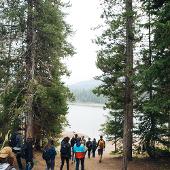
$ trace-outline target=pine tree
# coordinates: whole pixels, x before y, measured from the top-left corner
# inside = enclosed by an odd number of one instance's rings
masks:
[[[12,33],[17,43],[17,45],[12,43],[11,51],[10,60],[13,61],[13,65],[7,65],[11,71],[9,75],[11,86],[4,85],[3,94],[1,97],[1,103],[2,107],[1,109],[2,119],[0,120],[4,121],[5,115],[9,113],[8,121],[10,126],[6,129],[11,129],[14,125],[16,120],[20,119],[22,123],[26,122],[28,125],[28,115],[30,115],[30,120],[34,123],[29,123],[35,131],[30,133],[30,135],[36,137],[43,137],[40,135],[53,136],[59,134],[66,123],[66,119],[65,116],[68,110],[67,101],[71,95],[68,89],[61,80],[62,75],[68,75],[68,72],[61,59],[74,54],[72,45],[67,42],[67,38],[71,32],[70,26],[64,21],[65,14],[62,11],[65,6],[61,1],[47,1],[39,0],[34,2],[30,0],[28,1],[16,0],[11,2],[3,0],[1,8],[3,20],[1,24],[2,25],[1,34],[8,42],[9,33],[7,29],[9,29],[8,23],[14,24],[11,27],[16,29]],[[4,52],[3,57],[1,64],[5,68],[4,62],[7,56],[9,56],[8,47],[3,41],[1,41]],[[8,93],[4,92],[8,86]],[[4,74],[7,78],[7,74],[5,71]],[[4,36],[4,31],[6,32],[5,37]],[[3,79],[1,79],[1,83],[3,83]],[[14,51],[15,53],[15,59],[14,56]]]
[[[96,66],[104,73],[96,78],[104,82],[97,88],[93,91],[98,95],[102,95],[106,97],[107,101],[104,107],[110,110],[110,112],[106,122],[102,128],[105,133],[110,136],[114,139],[116,145],[117,140],[122,139],[123,131],[123,119],[124,105],[125,83],[125,73],[126,61],[125,57],[126,41],[125,19],[124,15],[125,11],[125,5],[122,0],[118,2],[110,0],[111,1],[103,1],[102,5],[104,13],[100,16],[104,19],[104,24],[102,29],[104,30],[102,35],[97,38],[96,42],[100,47],[101,50],[98,51],[97,60]]]
[[[167,140],[165,140],[168,135],[167,119],[164,118],[169,116],[168,100],[169,101],[167,94],[169,89],[168,86],[169,80],[168,71],[169,73],[168,58],[169,53],[168,50],[168,41],[166,37],[168,37],[168,31],[167,25],[168,19],[167,19],[168,3],[161,1],[144,1],[143,3],[144,7],[149,19],[148,23],[146,24],[146,28],[148,28],[149,35],[148,40],[150,45],[144,49],[143,53],[142,62],[139,68],[138,81],[138,95],[139,93],[138,100],[138,107],[137,109],[140,116],[139,127],[139,135],[140,135],[148,153],[152,158],[157,156],[155,143],[158,142],[168,146]],[[163,48],[162,44],[163,41],[165,43]],[[162,28],[166,29],[163,31],[162,30]],[[162,91],[163,88],[166,91]],[[159,38],[162,37],[162,39]]]
[[[127,0],[125,1],[126,5],[126,59],[125,78],[125,97],[124,116],[124,121],[123,140],[123,165],[122,169],[125,170],[127,169],[127,162],[128,160],[132,160],[132,143],[133,123],[133,84],[132,80],[133,72],[133,43],[134,39],[133,26],[133,15],[134,15],[132,7],[132,0]]]

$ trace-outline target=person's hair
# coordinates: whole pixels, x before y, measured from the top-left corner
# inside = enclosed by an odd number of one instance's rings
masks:
[[[17,132],[21,132],[23,129],[20,127],[19,126],[16,130]]]
[[[67,144],[68,143],[70,139],[69,137],[65,137],[64,140]]]
[[[54,140],[52,139],[49,141],[51,145],[54,145]]]
[[[76,139],[78,136],[78,134],[75,134]]]
[[[101,135],[100,138],[101,139],[104,137]]]
[[[78,137],[77,140],[79,143],[81,140],[81,138]]]

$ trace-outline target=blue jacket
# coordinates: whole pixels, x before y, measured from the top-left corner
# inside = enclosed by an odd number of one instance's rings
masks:
[[[54,146],[51,146],[48,151],[49,155],[50,155],[50,159],[53,160],[55,159],[56,154],[56,150]]]
[[[76,143],[73,148],[73,152],[75,153],[75,158],[76,158],[80,159],[85,157],[85,154],[86,150],[84,145],[79,143]]]

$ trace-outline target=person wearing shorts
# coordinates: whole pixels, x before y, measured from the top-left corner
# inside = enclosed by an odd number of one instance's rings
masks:
[[[100,138],[97,145],[98,149],[99,161],[99,163],[101,163],[104,149],[105,149],[105,141],[103,140],[103,136],[100,136]]]

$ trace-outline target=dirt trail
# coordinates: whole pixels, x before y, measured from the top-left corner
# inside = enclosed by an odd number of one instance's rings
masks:
[[[85,170],[121,170],[121,166],[122,160],[119,156],[119,158],[113,158],[110,154],[106,153],[105,152],[102,163],[99,163],[98,159],[98,155],[96,158],[89,158],[91,159],[86,158],[85,161]],[[170,163],[167,162],[169,161],[163,162],[154,162],[147,159],[134,159],[129,165],[129,166],[128,170],[169,170],[170,168]],[[36,159],[35,163],[34,170],[45,170],[45,163],[42,159],[40,154],[36,154]],[[60,160],[59,156],[57,156],[55,170],[59,170],[60,164]],[[71,164],[71,161],[70,163],[70,170],[75,170],[75,164]],[[66,170],[66,166],[64,166],[63,170]]]
[[[86,158],[85,161],[85,170],[121,170],[122,160],[122,158],[118,157],[112,157],[114,156],[110,155],[110,151],[113,150],[113,145],[110,144],[112,143],[107,143],[107,146],[105,151],[103,157],[102,163],[99,163],[99,159],[97,154],[96,157],[97,158],[89,158],[91,159]],[[130,162],[128,166],[128,170],[170,170],[170,159],[161,161],[152,161],[146,158],[140,159],[136,159],[134,158],[132,162]],[[45,170],[45,163],[40,153],[37,153],[35,156],[35,163],[34,170]],[[56,159],[56,165],[55,170],[59,170],[60,164],[60,162],[59,153]],[[75,164],[71,164],[71,161],[70,163],[70,170],[75,170]],[[64,166],[63,170],[66,170],[66,166]]]
[[[115,170],[117,170],[121,168],[119,163],[115,165],[114,166],[113,158],[107,154],[105,154],[103,159],[102,163],[99,163],[98,156],[95,158],[89,158],[91,159],[87,158],[85,160],[85,170],[113,170],[113,166]],[[40,154],[36,154],[36,158],[35,163],[34,170],[44,170],[45,168],[45,163],[42,159]],[[60,159],[57,155],[56,162],[56,170],[59,170],[60,164]],[[75,164],[71,164],[71,161],[70,163],[70,170],[75,170]],[[66,166],[64,166],[63,170],[66,170]]]
[[[109,144],[107,144],[107,147],[104,153],[102,163],[99,163],[99,159],[97,154],[96,157],[97,158],[89,158],[91,159],[86,158],[85,161],[85,170],[121,170],[122,158],[118,157],[114,157],[110,155],[110,151],[113,149],[113,145]],[[170,158],[168,158],[165,160],[160,160],[152,161],[147,158],[140,159],[134,158],[132,162],[129,163],[128,170],[170,170]],[[42,158],[42,153],[35,153],[34,158],[35,165],[34,166],[33,170],[45,170],[45,162]],[[60,164],[60,157],[58,153],[55,163],[56,163],[55,170],[59,170]],[[71,161],[70,163],[70,170],[75,170],[75,164],[71,164]],[[64,166],[63,170],[66,170],[66,166]]]

